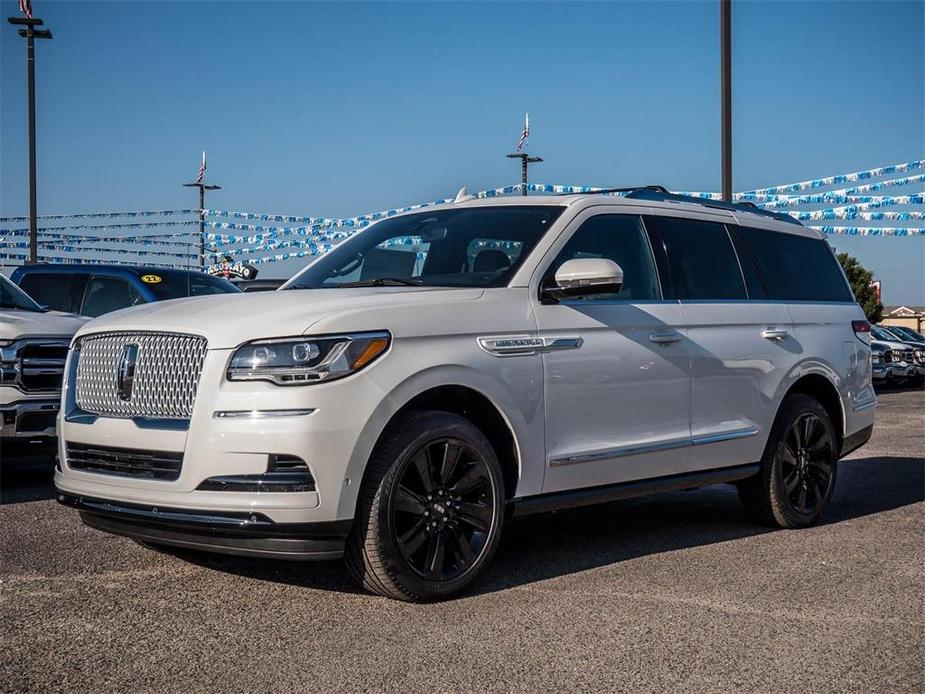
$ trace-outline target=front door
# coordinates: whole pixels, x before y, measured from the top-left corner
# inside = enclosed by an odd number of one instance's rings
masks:
[[[663,300],[652,252],[641,218],[631,214],[602,214],[590,210],[577,217],[565,233],[562,243],[541,279],[541,287],[552,281],[556,269],[569,259],[587,257],[612,259],[624,270],[624,284],[620,293],[565,300],[554,304],[537,303],[535,310],[540,336],[547,339],[543,353],[546,418],[547,468],[543,492],[550,492],[674,474],[685,471],[690,441],[690,402],[689,347],[680,303]]]

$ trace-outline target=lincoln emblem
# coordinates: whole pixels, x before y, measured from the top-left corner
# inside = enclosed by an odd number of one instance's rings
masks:
[[[123,346],[118,365],[117,376],[117,384],[119,397],[123,400],[127,401],[131,399],[138,353],[138,344],[127,344]]]

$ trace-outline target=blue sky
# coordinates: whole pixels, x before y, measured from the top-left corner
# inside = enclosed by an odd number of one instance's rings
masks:
[[[532,180],[597,185],[659,183],[677,189],[719,189],[718,14],[716,3],[469,3],[61,2],[35,0],[34,6],[56,37],[37,46],[40,213],[194,207],[193,192],[178,186],[195,175],[200,149],[209,151],[209,176],[225,187],[208,202],[213,207],[295,214],[343,216],[450,195],[463,185],[477,189],[515,182],[520,172],[504,155],[514,146],[525,110],[532,114],[531,150],[545,158]],[[737,2],[734,9],[734,184],[738,191],[925,157],[925,2]],[[0,207],[6,216],[27,212],[24,42],[5,24],[2,35],[2,173]],[[925,304],[925,240],[880,238],[832,240],[838,250],[851,250],[883,278],[886,302]],[[16,2],[2,2],[3,17],[16,14]]]

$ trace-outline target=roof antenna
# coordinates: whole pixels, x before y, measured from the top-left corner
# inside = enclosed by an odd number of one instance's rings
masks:
[[[453,202],[456,204],[468,201],[477,199],[477,196],[468,193],[467,187],[464,186],[460,189],[455,198]]]

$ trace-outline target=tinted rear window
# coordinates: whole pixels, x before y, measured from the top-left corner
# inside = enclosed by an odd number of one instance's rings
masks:
[[[19,286],[37,302],[54,310],[77,313],[79,312],[84,289],[87,279],[85,275],[65,273],[56,273],[34,272],[25,275],[19,282]]]
[[[227,280],[198,272],[180,272],[164,270],[142,274],[140,279],[155,295],[158,301],[185,297],[227,293],[240,293],[240,289]]]
[[[853,302],[854,298],[844,279],[838,263],[825,240],[749,227],[739,227],[739,234],[760,271],[770,299],[785,301],[826,301]]]
[[[746,291],[738,261],[725,226],[719,223],[679,218],[645,217],[647,227],[660,236],[668,253],[671,277],[677,298],[691,300],[734,300],[747,298]]]

